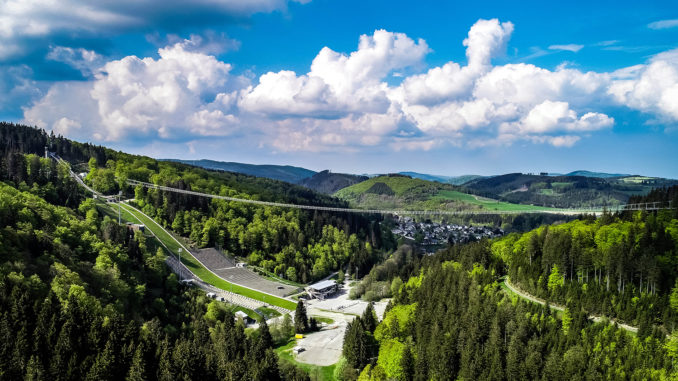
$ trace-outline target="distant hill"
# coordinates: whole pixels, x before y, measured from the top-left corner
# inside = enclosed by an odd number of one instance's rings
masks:
[[[478,179],[469,182],[463,185],[478,192],[494,194],[497,199],[515,203],[560,207],[565,208],[625,204],[630,196],[647,194],[651,190],[655,188],[677,184],[677,180],[637,176],[600,178],[574,175],[554,176],[535,175],[518,173],[512,173],[503,175]]]
[[[518,205],[500,201],[474,194],[469,194],[466,188],[449,184],[409,177],[402,174],[393,174],[374,177],[337,191],[334,195],[339,198],[347,201],[353,206],[362,208],[381,209],[430,210],[437,209],[460,210],[535,210],[540,208],[527,205]]]
[[[625,177],[632,176],[629,174],[616,174],[600,172],[593,172],[585,170],[578,170],[566,174],[565,176],[578,176],[589,177],[604,178],[608,178]]]
[[[462,176],[451,177],[448,181],[448,183],[455,185],[462,185],[474,180],[479,179],[485,178],[488,176],[472,175],[460,175]]]
[[[457,185],[461,185],[469,181],[482,177],[483,176],[475,175],[449,176],[432,175],[414,172],[398,172],[401,174],[409,176],[415,178],[430,181],[435,181],[443,183]]]
[[[324,170],[302,180],[297,183],[300,185],[306,187],[321,193],[332,194],[339,190],[360,182],[367,180],[367,176],[337,173],[333,173],[328,170]]]
[[[218,170],[246,174],[258,177],[268,178],[297,184],[300,180],[313,176],[316,172],[311,170],[299,167],[284,165],[259,165],[231,162],[224,162],[209,160],[189,160],[165,159],[165,161],[170,161],[197,166],[207,169]]]

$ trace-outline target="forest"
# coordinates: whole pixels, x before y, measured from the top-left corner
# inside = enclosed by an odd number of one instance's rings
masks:
[[[660,329],[632,334],[612,324],[604,323],[594,324],[587,320],[587,310],[575,301],[570,302],[565,312],[557,315],[555,311],[511,296],[502,290],[498,277],[502,264],[493,257],[489,241],[464,245],[442,253],[424,261],[420,270],[399,286],[382,322],[375,327],[365,322],[365,317],[356,320],[345,336],[343,357],[335,374],[342,380],[453,380],[457,379],[480,380],[598,380],[602,379],[629,380],[664,380],[677,376],[675,362],[678,358],[678,336],[674,335],[669,341]],[[672,313],[678,312],[677,304]]]
[[[374,267],[357,288],[358,292],[381,292],[393,297],[383,321],[375,327],[365,321],[365,316],[355,321],[345,336],[343,356],[335,373],[340,380],[435,380],[460,379],[508,380],[538,379],[547,380],[597,380],[601,379],[660,380],[678,378],[678,335],[675,330],[678,312],[678,242],[678,212],[670,209],[657,212],[622,212],[544,226],[525,233],[514,233],[500,239],[453,246],[420,260],[408,258],[408,249],[401,247],[388,261]],[[546,300],[546,307],[525,301],[503,290],[504,275],[522,289]],[[678,187],[654,189],[648,196],[634,198],[635,202],[662,201],[676,203]],[[638,328],[637,333],[630,333],[605,318],[628,323]],[[563,312],[549,308],[550,303],[566,306]],[[605,317],[601,323],[594,323],[588,318],[594,315]]]
[[[640,212],[629,213],[625,216],[604,215],[597,219],[578,220],[564,224],[545,226],[524,234],[512,234],[491,244],[491,251],[505,263],[510,281],[532,294],[562,305],[574,300],[580,301],[583,307],[591,313],[604,315],[644,328],[654,325],[663,325],[669,331],[675,328],[678,316],[670,305],[670,298],[673,292],[678,298],[678,219],[674,211],[662,211],[656,214]]]
[[[36,173],[39,187],[51,181],[52,187],[61,186],[28,167],[43,162],[43,167],[56,166],[48,161],[37,156],[44,153],[46,147],[88,174],[84,180],[100,193],[114,194],[121,190],[126,198],[135,198],[138,207],[167,228],[188,239],[197,247],[217,247],[229,254],[244,258],[252,265],[259,266],[284,278],[297,282],[306,283],[321,278],[347,264],[365,274],[378,259],[381,252],[395,248],[395,239],[387,231],[382,238],[381,217],[264,207],[143,188],[130,188],[125,181],[131,179],[200,192],[248,199],[325,206],[347,206],[343,201],[285,182],[227,172],[210,171],[174,162],[158,161],[150,158],[117,152],[103,147],[74,142],[60,136],[48,135],[40,129],[0,122],[0,141],[5,143],[0,162],[7,179],[18,185],[35,183],[28,173]],[[72,194],[81,194],[74,182],[66,182],[71,188],[53,190],[50,201],[61,203]],[[57,171],[45,171],[51,176],[57,176]],[[78,206],[76,201],[67,206]],[[27,160],[23,154],[31,154]]]
[[[333,375],[339,380],[522,379],[564,380],[605,379],[658,380],[678,377],[678,336],[675,332],[678,313],[678,211],[606,213],[599,218],[587,215],[568,222],[528,217],[514,218],[524,226],[551,223],[524,233],[513,233],[499,239],[451,246],[432,256],[421,256],[414,247],[396,244],[377,218],[264,208],[125,186],[125,177],[203,192],[266,200],[341,205],[341,201],[284,183],[223,172],[214,172],[122,153],[53,136],[31,127],[0,124],[0,225],[0,379],[55,380],[191,380],[195,379],[306,380],[309,376],[289,362],[279,360],[272,348],[295,332],[289,319],[270,330],[265,323],[248,332],[234,317],[234,308],[181,285],[164,263],[166,253],[155,242],[104,215],[70,177],[67,166],[39,157],[46,147],[88,169],[87,181],[99,190],[112,193],[122,189],[126,197],[135,197],[139,207],[175,232],[188,238],[197,246],[216,246],[293,280],[310,281],[349,264],[365,276],[353,295],[368,300],[392,297],[384,319],[379,323],[371,307],[348,326],[342,355]],[[547,301],[546,307],[524,301],[503,289],[503,280]],[[633,201],[677,201],[678,187],[658,189]],[[635,335],[606,321],[595,324],[587,318],[594,313],[639,327]],[[305,332],[315,324],[298,319]],[[563,313],[549,308],[550,304],[565,306]]]
[[[200,292],[183,288],[164,264],[165,253],[148,245],[143,235],[100,215],[91,199],[83,200],[76,209],[53,205],[33,193],[34,185],[24,192],[2,182],[0,186],[0,256],[2,264],[0,273],[0,378],[36,380],[96,380],[259,379],[305,379],[303,373],[286,364],[279,365],[265,323],[256,334],[246,336],[243,325],[235,322],[231,311],[222,304],[208,299]]]

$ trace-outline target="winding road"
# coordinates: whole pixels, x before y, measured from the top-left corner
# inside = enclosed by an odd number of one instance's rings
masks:
[[[502,282],[511,292],[528,301],[542,305],[546,305],[546,302],[544,300],[531,295],[524,291],[511,284],[508,277],[505,277]],[[637,327],[632,326],[619,322],[615,319],[597,315],[588,315],[588,319],[594,322],[598,323],[602,322],[607,321],[612,324],[617,324],[621,328],[633,333],[637,333],[638,329]],[[565,307],[555,304],[549,303],[549,306],[553,309],[560,311],[565,311]]]

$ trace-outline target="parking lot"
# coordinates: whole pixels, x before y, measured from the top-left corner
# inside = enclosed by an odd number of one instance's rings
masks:
[[[361,315],[367,307],[368,303],[360,300],[348,300],[349,289],[345,288],[332,297],[322,300],[313,299],[307,302],[307,311],[310,316],[319,316],[333,319],[334,323],[324,327],[321,331],[309,334],[302,339],[297,339],[297,345],[303,347],[304,351],[295,356],[299,362],[323,366],[334,364],[339,360],[342,351],[344,334],[348,323],[352,321],[357,315]],[[388,301],[382,301],[374,304],[375,311],[381,321]]]

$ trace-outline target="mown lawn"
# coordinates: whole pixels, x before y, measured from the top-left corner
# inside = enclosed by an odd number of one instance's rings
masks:
[[[261,301],[267,304],[270,304],[291,310],[295,310],[296,306],[294,302],[263,293],[235,284],[233,284],[215,275],[202,265],[191,255],[184,248],[181,253],[181,262],[202,280],[222,290],[229,291]],[[122,204],[122,209],[126,211],[143,224],[164,243],[173,255],[177,256],[181,247],[175,238],[171,236],[153,220],[139,213],[127,205]]]
[[[488,210],[507,211],[521,210],[528,211],[538,211],[545,210],[543,211],[554,210],[551,208],[530,205],[516,204],[487,199],[456,191],[442,190],[437,193],[434,199],[443,200],[460,201],[469,204],[483,206],[483,208]]]

